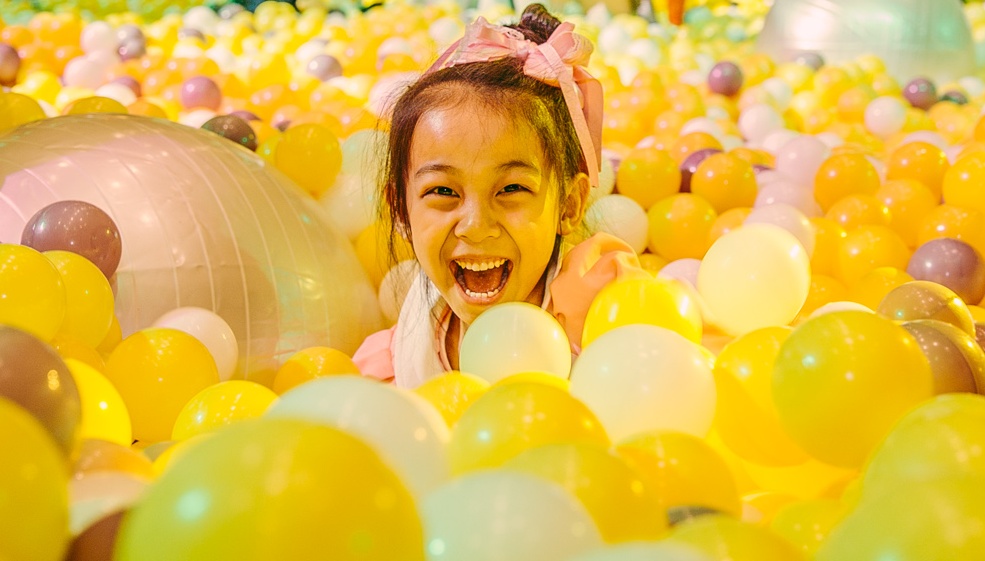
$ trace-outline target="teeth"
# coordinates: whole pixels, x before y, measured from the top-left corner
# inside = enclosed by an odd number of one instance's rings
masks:
[[[497,295],[501,291],[501,287],[494,290],[484,293],[480,293],[474,292],[468,289],[464,289],[464,291],[469,297],[476,298],[491,298]]]
[[[503,265],[507,260],[501,258],[489,261],[473,262],[460,261],[456,260],[456,263],[463,269],[479,272],[499,267]]]

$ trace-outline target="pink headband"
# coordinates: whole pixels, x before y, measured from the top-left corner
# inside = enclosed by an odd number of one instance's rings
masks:
[[[489,24],[482,16],[466,28],[464,36],[446,50],[425,74],[429,74],[440,69],[473,62],[486,62],[515,56],[524,62],[523,73],[546,84],[560,88],[573,122],[586,162],[592,186],[599,186],[598,175],[601,160],[602,92],[601,84],[584,69],[593,50],[593,46],[587,38],[573,32],[574,26],[568,22],[560,24],[545,43],[538,44],[524,38],[521,32],[511,28]]]

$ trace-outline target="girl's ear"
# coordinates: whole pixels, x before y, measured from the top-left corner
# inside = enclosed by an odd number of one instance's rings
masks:
[[[580,226],[585,214],[588,204],[589,196],[592,188],[587,173],[578,173],[575,177],[569,180],[566,199],[562,202],[561,217],[558,227],[558,234],[566,236],[572,233]]]

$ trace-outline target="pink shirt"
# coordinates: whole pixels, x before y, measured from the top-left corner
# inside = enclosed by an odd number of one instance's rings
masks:
[[[581,340],[585,317],[593,300],[602,287],[616,279],[637,278],[646,278],[650,276],[641,266],[634,250],[620,239],[605,233],[599,233],[570,249],[563,257],[560,268],[550,286],[550,300],[546,309],[554,315],[565,330],[575,355],[581,351],[577,345]],[[395,372],[393,351],[395,327],[375,333],[366,338],[352,358],[363,375],[390,382],[394,380]],[[444,354],[444,343],[451,312],[447,306],[435,329],[435,352],[446,370],[450,370],[447,358]]]

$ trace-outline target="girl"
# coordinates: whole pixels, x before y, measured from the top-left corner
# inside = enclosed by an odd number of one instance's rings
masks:
[[[410,240],[421,271],[409,290],[395,327],[369,336],[353,357],[363,374],[411,388],[458,366],[458,346],[467,328],[481,312],[498,303],[521,301],[539,305],[559,319],[572,343],[580,342],[583,322],[592,298],[606,283],[618,277],[645,275],[632,248],[613,237],[599,234],[568,250],[563,243],[582,223],[591,187],[598,185],[602,103],[601,86],[584,69],[592,50],[590,42],[535,4],[525,9],[517,26],[492,26],[481,17],[467,28],[464,38],[448,49],[426,73],[400,96],[393,107],[380,201],[396,233]]]

